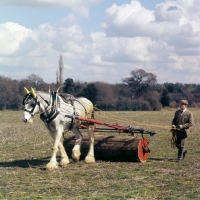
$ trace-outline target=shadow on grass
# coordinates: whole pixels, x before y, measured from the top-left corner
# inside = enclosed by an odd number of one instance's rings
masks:
[[[46,165],[49,161],[50,157],[45,157],[47,158],[36,159],[32,159],[16,160],[8,162],[0,162],[0,167],[8,168],[9,167],[17,167],[26,168],[33,167],[31,168],[37,167],[41,167],[41,169],[47,169],[43,166]],[[176,162],[176,160],[171,158],[167,159],[159,158],[148,158],[148,160],[163,162],[163,161]],[[116,160],[112,160],[112,162],[120,162],[122,162],[118,160],[116,161]],[[101,160],[103,159],[96,159],[102,161],[106,161],[105,159]],[[125,162],[127,161],[122,161]],[[137,162],[139,162],[138,160]]]
[[[48,163],[49,162],[49,158],[51,157],[45,157],[47,158],[35,159],[30,159],[20,160],[16,160],[8,162],[0,162],[0,167],[5,167],[3,168],[12,167],[19,167],[24,168],[35,167],[42,166]]]
[[[148,158],[148,160],[159,161],[165,161],[165,159],[159,158]]]
[[[159,161],[163,161],[176,162],[176,159],[172,158],[148,158],[148,160]]]

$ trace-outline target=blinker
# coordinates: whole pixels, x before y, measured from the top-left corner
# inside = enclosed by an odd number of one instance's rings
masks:
[[[30,91],[26,89],[28,88],[24,87],[24,93],[26,94],[30,94]]]
[[[24,93],[27,95],[31,94],[35,99],[37,95],[36,94],[35,90],[31,87],[31,91],[29,91],[25,86],[24,89]]]
[[[32,94],[35,99],[36,97],[37,96],[35,91],[31,86],[31,94]]]

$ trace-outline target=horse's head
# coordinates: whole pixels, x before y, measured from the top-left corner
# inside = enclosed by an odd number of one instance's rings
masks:
[[[24,92],[26,95],[24,99],[23,98],[24,112],[22,118],[22,119],[25,123],[30,122],[34,121],[33,120],[33,116],[37,113],[39,112],[39,107],[37,101],[37,95],[33,88],[32,87],[30,91],[28,90],[24,87]]]

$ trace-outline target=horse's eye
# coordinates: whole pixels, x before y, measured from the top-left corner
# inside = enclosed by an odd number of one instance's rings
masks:
[[[24,99],[23,104],[24,105],[28,104],[29,102],[29,100],[28,99]]]
[[[26,104],[30,103],[31,101],[31,99],[32,98],[28,97],[25,102],[26,102]]]
[[[23,105],[28,104],[32,101],[32,98],[29,96],[28,96],[24,99],[23,104]]]

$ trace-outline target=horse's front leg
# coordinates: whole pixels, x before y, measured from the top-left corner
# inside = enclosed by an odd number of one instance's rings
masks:
[[[75,134],[76,140],[74,148],[72,150],[72,154],[71,156],[74,162],[75,160],[75,162],[79,161],[81,154],[80,150],[82,139],[82,135],[78,128],[79,127],[74,127],[72,130],[73,133]]]
[[[51,137],[54,139],[54,143],[52,149],[52,155],[50,161],[46,166],[46,168],[52,170],[50,169],[54,169],[58,168],[58,163],[56,157],[58,149],[59,142],[60,138],[58,134],[57,135],[57,131],[55,132],[50,132]]]
[[[87,124],[87,128],[89,136],[89,150],[87,156],[85,158],[85,162],[88,163],[95,163],[94,150],[94,124]]]
[[[62,167],[66,167],[68,163],[69,164],[70,163],[69,159],[65,150],[64,145],[63,147],[63,142],[60,141],[59,144],[59,148],[61,156],[61,159],[60,164]]]
[[[49,163],[46,165],[47,169],[54,169],[58,168],[58,163],[56,157],[58,151],[58,147],[61,153],[61,164],[62,166],[66,166],[69,162],[69,160],[64,148],[61,142],[62,130],[63,129],[58,129],[58,130],[54,132],[50,132],[51,137],[54,139],[54,142],[52,150],[52,155]]]

